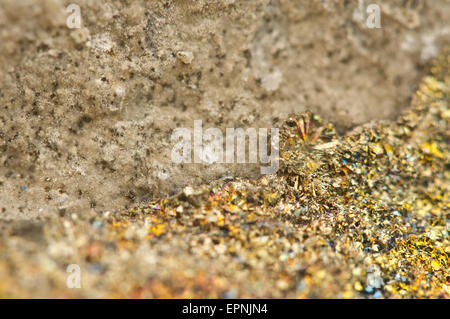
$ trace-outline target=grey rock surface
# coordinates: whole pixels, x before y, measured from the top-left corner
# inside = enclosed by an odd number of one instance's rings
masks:
[[[0,219],[8,220],[40,218],[56,212],[66,214],[91,209],[98,211],[119,209],[143,201],[177,192],[186,185],[195,185],[230,176],[258,176],[259,166],[236,164],[176,164],[171,161],[172,131],[178,127],[192,128],[195,120],[202,120],[204,128],[274,128],[291,113],[309,109],[336,123],[341,131],[374,120],[395,118],[407,104],[428,62],[450,38],[450,2],[445,0],[421,1],[372,1],[381,7],[381,28],[368,29],[363,12],[369,1],[279,1],[259,0],[113,1],[1,0],[0,12]],[[71,2],[79,5],[81,12],[81,29],[69,29],[66,8]]]

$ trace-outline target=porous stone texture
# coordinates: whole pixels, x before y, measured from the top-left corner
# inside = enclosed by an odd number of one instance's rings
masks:
[[[309,109],[338,124],[341,131],[372,120],[394,118],[406,106],[428,62],[450,37],[450,4],[448,0],[418,1],[318,1],[260,0],[112,1],[2,0],[0,11],[0,220],[40,218],[56,212],[64,214],[93,209],[97,211],[112,210],[176,192],[186,185],[194,185],[229,176],[253,177],[259,173],[259,165],[224,165],[176,164],[171,161],[172,133],[176,127],[192,128],[195,120],[203,120],[203,128],[266,128],[277,127],[288,114]],[[364,9],[373,2],[381,6],[381,28],[368,29]],[[79,5],[81,12],[81,29],[70,29],[67,25],[67,6],[72,3]]]

